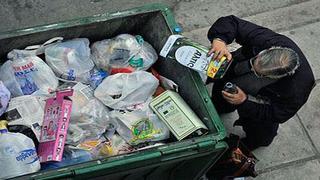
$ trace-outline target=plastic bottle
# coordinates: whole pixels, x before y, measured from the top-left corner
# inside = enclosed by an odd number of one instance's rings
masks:
[[[235,84],[231,83],[232,82],[227,82],[224,87],[223,90],[229,93],[233,94],[237,94],[238,92],[238,91]]]
[[[20,133],[14,133],[8,132],[7,127],[7,121],[0,121],[0,167],[1,171],[0,175],[0,179],[4,179],[22,175],[32,173],[38,171],[40,168],[40,163],[37,154],[35,146],[32,140],[26,136]]]

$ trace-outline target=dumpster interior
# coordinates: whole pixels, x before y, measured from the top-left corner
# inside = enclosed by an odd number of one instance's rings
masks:
[[[67,167],[56,171],[39,172],[27,176],[31,178],[39,179],[66,178],[70,177],[82,179],[123,179],[121,180],[146,179],[150,180],[157,179],[190,179],[198,179],[221,155],[226,150],[226,145],[218,143],[212,138],[223,131],[223,127],[214,123],[214,118],[220,119],[212,105],[210,98],[200,77],[197,73],[179,64],[175,61],[165,59],[159,56],[159,59],[153,67],[162,75],[172,80],[179,85],[179,93],[186,102],[204,123],[208,127],[210,136],[205,137],[187,139],[180,142],[176,141],[157,148],[157,151],[151,149],[131,154],[117,156],[93,161]],[[31,32],[24,33],[22,29],[16,35],[11,32],[6,36],[0,36],[0,58],[3,63],[6,59],[7,53],[13,49],[21,49],[31,45],[41,44],[53,37],[62,37],[66,40],[81,37],[89,39],[91,44],[96,41],[113,37],[119,34],[126,33],[136,35],[140,35],[155,48],[158,54],[169,36],[173,33],[167,24],[166,15],[160,11],[152,11],[121,17],[121,11],[119,17],[107,17],[103,20],[86,18],[73,21],[75,23],[65,22],[51,25],[43,26],[44,28],[34,28],[35,32]],[[22,175],[21,180],[27,177]],[[140,163],[132,163],[138,161]]]
[[[0,58],[3,63],[6,58],[7,53],[13,49],[19,49],[27,47],[27,46],[41,44],[51,38],[58,37],[63,37],[65,40],[82,37],[89,39],[91,43],[96,41],[113,37],[119,34],[126,33],[136,35],[140,35],[155,48],[158,54],[168,38],[172,33],[168,26],[166,21],[161,11],[138,14],[130,16],[115,18],[106,21],[87,23],[85,19],[80,20],[83,24],[70,27],[62,27],[46,31],[33,33],[16,37],[0,39]],[[181,66],[178,62],[170,60],[164,60],[164,58],[159,56],[159,59],[154,66],[158,72],[180,85],[179,89],[179,93],[205,124],[213,134],[220,131],[219,127],[213,125],[210,118],[213,115],[208,113],[213,110],[208,110],[206,107],[210,98],[206,92],[199,92],[199,86],[203,86],[200,78],[197,73],[185,67]],[[186,82],[194,82],[195,86],[191,83]],[[55,25],[48,25],[53,27]]]

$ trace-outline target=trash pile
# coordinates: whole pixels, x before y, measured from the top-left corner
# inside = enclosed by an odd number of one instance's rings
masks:
[[[172,81],[158,74],[152,66],[158,60],[158,55],[154,48],[139,35],[121,34],[115,37],[95,42],[91,44],[88,38],[79,38],[68,40],[61,38],[51,39],[41,45],[27,47],[22,50],[14,49],[6,55],[8,59],[0,68],[0,138],[0,169],[4,172],[0,174],[0,179],[14,177],[42,170],[55,169],[96,159],[109,157],[137,151],[162,145],[196,135],[202,135],[207,132],[207,128],[177,93],[178,85]],[[189,127],[191,117],[194,125]]]

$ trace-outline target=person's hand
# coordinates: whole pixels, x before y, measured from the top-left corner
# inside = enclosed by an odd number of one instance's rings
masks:
[[[232,56],[230,52],[228,51],[226,43],[223,40],[219,39],[214,39],[212,43],[211,48],[208,53],[207,55],[210,56],[213,52],[214,54],[213,59],[218,59],[218,60],[220,59],[224,56],[226,56],[228,60],[231,60]]]
[[[241,104],[247,99],[247,95],[238,87],[236,87],[238,91],[238,93],[236,94],[232,94],[225,91],[222,91],[223,98],[228,102],[231,104],[237,105]]]

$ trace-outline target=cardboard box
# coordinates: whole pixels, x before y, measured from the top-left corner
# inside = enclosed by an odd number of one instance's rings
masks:
[[[56,92],[56,97],[53,97],[46,100],[46,102],[43,123],[40,138],[40,142],[38,150],[38,154],[40,158],[40,162],[55,161],[61,161],[63,153],[69,122],[72,108],[72,101],[67,96],[72,96],[73,92],[72,88],[67,90],[61,91]]]

